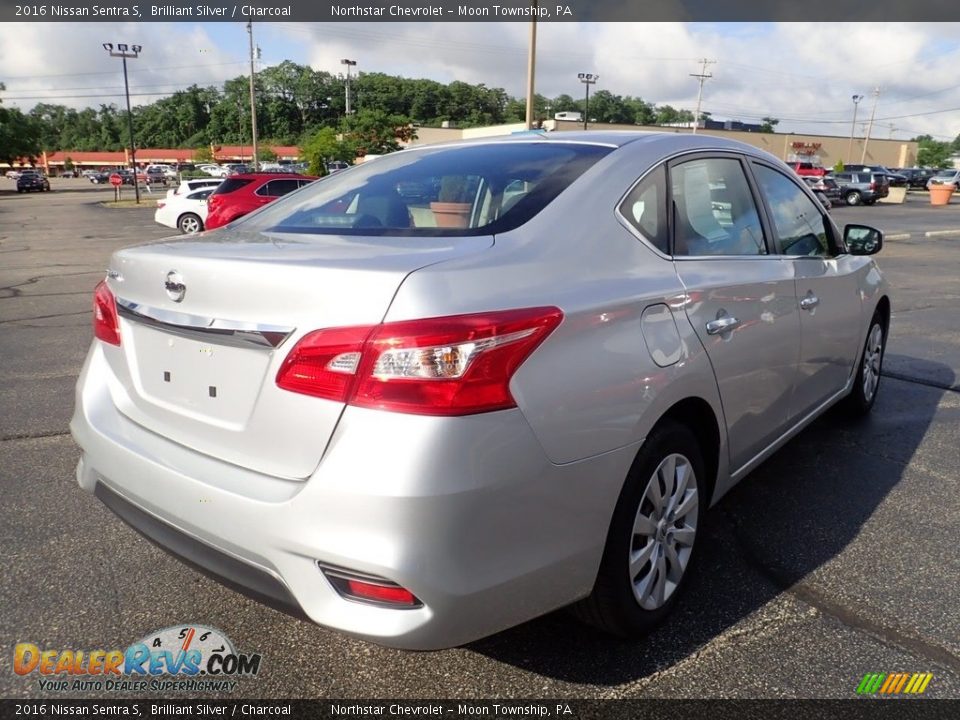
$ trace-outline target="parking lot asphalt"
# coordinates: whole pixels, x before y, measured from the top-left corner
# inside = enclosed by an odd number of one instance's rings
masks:
[[[832,412],[815,423],[727,495],[708,516],[698,570],[671,620],[640,643],[626,643],[596,634],[561,611],[467,646],[435,653],[405,653],[357,641],[267,609],[188,569],[139,537],[75,484],[74,470],[79,454],[67,431],[76,378],[90,342],[91,294],[115,248],[171,234],[152,222],[152,209],[110,210],[97,204],[113,192],[74,180],[53,180],[53,192],[21,195],[0,190],[0,484],[0,545],[5,553],[0,592],[0,698],[55,697],[12,671],[12,647],[22,641],[53,649],[108,649],[125,647],[155,629],[194,622],[219,628],[242,650],[263,655],[260,676],[242,682],[232,696],[271,698],[483,698],[771,697],[850,698],[866,672],[933,672],[926,697],[960,699],[960,487],[960,203],[936,210],[913,194],[906,205],[835,209],[837,223],[866,222],[909,239],[887,241],[878,262],[893,285],[893,319],[882,387],[872,418],[852,425]],[[958,234],[926,236],[927,232],[952,229]],[[105,696],[71,691],[58,697]]]

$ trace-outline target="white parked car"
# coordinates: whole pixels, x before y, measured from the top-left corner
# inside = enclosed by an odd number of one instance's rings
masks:
[[[197,179],[184,180],[177,186],[167,190],[166,196],[169,198],[178,195],[188,195],[194,191],[206,188],[215,188],[221,184],[222,179],[214,178],[195,178]]]
[[[10,170],[6,172],[5,177],[9,179],[17,180],[20,176],[20,172],[14,170]]]
[[[178,229],[185,234],[194,234],[200,232],[204,229],[208,211],[207,199],[215,188],[207,187],[184,195],[169,195],[163,199],[157,201],[157,209],[155,213],[155,222],[165,226]]]
[[[225,168],[215,164],[204,164],[198,166],[198,169],[203,172],[212,177],[216,177],[221,178],[226,177],[227,172]]]

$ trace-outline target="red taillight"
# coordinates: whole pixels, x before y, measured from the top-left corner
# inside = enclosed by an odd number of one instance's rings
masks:
[[[95,337],[107,343],[118,346],[121,344],[119,326],[115,298],[104,280],[95,287],[94,300],[94,312],[93,323]]]
[[[508,385],[515,371],[562,320],[562,312],[554,306],[494,312],[317,331],[306,335],[292,350],[278,373],[277,384],[284,389],[365,407],[425,415],[464,415],[515,407]]]
[[[877,185],[876,181],[871,181],[869,187],[870,191],[875,191],[877,187]]]
[[[419,604],[417,599],[410,591],[398,586],[385,586],[351,579],[346,581],[345,595],[372,601],[398,605],[413,606]]]

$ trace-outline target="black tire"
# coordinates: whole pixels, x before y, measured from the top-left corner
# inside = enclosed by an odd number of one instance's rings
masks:
[[[202,219],[197,215],[193,213],[185,213],[178,218],[177,227],[183,234],[193,234],[202,231],[204,228]]]
[[[858,359],[858,366],[853,388],[849,394],[842,402],[842,408],[850,417],[861,417],[869,414],[875,402],[879,391],[882,378],[882,365],[887,335],[887,328],[882,315],[878,309],[872,317],[862,351]],[[873,368],[875,375],[872,386],[866,382],[867,366]],[[875,336],[875,328],[879,328],[879,357],[876,357]]]
[[[570,608],[579,619],[604,631],[625,638],[637,638],[651,631],[667,617],[676,603],[695,563],[697,538],[703,536],[703,522],[708,502],[706,495],[706,476],[700,447],[694,434],[684,425],[668,420],[658,425],[649,436],[636,457],[620,495],[612,518],[600,567],[591,595]],[[679,580],[663,603],[652,609],[642,607],[634,592],[635,577],[631,577],[629,562],[631,552],[640,552],[635,541],[634,524],[641,509],[650,507],[646,491],[662,462],[672,455],[684,456],[692,469],[696,493],[694,533],[685,567]],[[672,530],[673,526],[666,517],[660,524]],[[643,568],[650,568],[649,575],[655,571],[652,559]],[[651,557],[665,557],[658,547]],[[636,578],[645,574],[641,569]],[[649,542],[654,542],[653,537],[648,535]]]
[[[856,191],[849,191],[845,196],[845,201],[848,206],[855,206],[860,204],[862,200],[862,197],[860,193]]]

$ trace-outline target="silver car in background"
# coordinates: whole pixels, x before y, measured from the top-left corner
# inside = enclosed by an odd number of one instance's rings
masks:
[[[426,650],[464,644],[571,603],[593,625],[623,636],[639,636],[659,622],[675,604],[697,550],[698,530],[710,505],[835,402],[865,414],[876,400],[891,308],[887,286],[871,257],[883,244],[878,230],[850,224],[841,232],[800,179],[781,161],[749,146],[716,138],[670,134],[564,132],[404,150],[312,184],[218,231],[118,250],[94,296],[95,337],[79,379],[72,433],[82,449],[78,482],[134,528],[187,561],[260,600],[346,633],[390,646]]]

